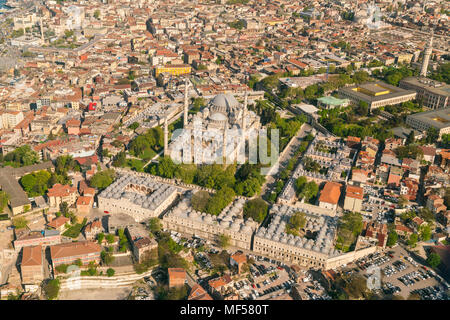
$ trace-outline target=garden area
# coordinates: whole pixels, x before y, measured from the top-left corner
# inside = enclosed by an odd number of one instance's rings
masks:
[[[87,222],[87,218],[83,218],[85,219],[81,222],[83,223],[78,223],[72,226],[63,233],[62,235],[68,237],[75,239],[80,235],[82,229],[83,229]]]
[[[344,252],[352,251],[356,242],[358,236],[362,231],[363,226],[363,222],[361,214],[356,212],[347,212],[339,219],[336,245],[336,249],[341,250]]]

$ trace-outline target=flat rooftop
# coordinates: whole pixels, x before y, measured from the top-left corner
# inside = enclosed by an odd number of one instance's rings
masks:
[[[450,85],[449,85],[445,83],[430,79],[421,77],[408,77],[401,80],[400,83],[405,83],[421,87],[435,94],[445,96],[450,96]]]
[[[348,103],[348,99],[341,99],[331,96],[325,96],[323,97],[317,99],[317,100],[322,103],[328,105],[338,106],[343,104]]]
[[[415,94],[416,92],[412,90],[408,90],[393,86],[388,84],[381,81],[371,82],[359,85],[350,86],[339,89],[339,93],[346,93],[346,94],[359,99],[371,102],[382,101],[382,100],[394,98],[412,94]]]
[[[424,112],[411,115],[408,116],[407,119],[409,118],[417,120],[432,126],[439,129],[450,127],[450,108],[444,108],[446,109],[441,109],[429,111]]]
[[[37,171],[53,168],[53,165],[51,161],[47,161],[49,162],[45,162],[33,165],[17,168],[15,168],[8,166],[0,169],[0,188],[8,194],[9,194],[11,207],[13,208],[29,204],[28,196],[22,188],[17,179],[18,178],[30,173]]]

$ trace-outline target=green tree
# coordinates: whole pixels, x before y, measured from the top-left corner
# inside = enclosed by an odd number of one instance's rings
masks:
[[[432,254],[431,252],[427,258],[427,263],[433,268],[435,268],[439,266],[441,262],[441,260],[440,256],[436,253],[433,252]]]
[[[427,130],[426,132],[426,136],[425,140],[427,144],[428,143],[431,144],[436,142],[439,136],[439,133],[437,129],[433,127],[430,126]]]
[[[194,210],[202,212],[206,212],[206,208],[211,198],[210,194],[206,191],[198,191],[192,196],[191,203],[191,204]]]
[[[388,237],[387,242],[387,246],[389,246],[391,247],[396,244],[398,239],[398,234],[394,231],[390,231]]]
[[[20,182],[22,186],[27,193],[30,192],[37,183],[37,179],[36,178],[33,174],[27,174],[20,179]]]
[[[151,218],[149,221],[149,229],[153,234],[157,234],[157,233],[161,232],[162,228],[162,224],[160,220],[161,219],[155,218]]]
[[[60,211],[61,212],[63,216],[68,217],[69,213],[69,206],[67,202],[63,201],[60,205],[59,207]]]
[[[307,178],[303,176],[297,178],[295,182],[295,186],[297,194],[298,195],[303,189],[307,182]]]
[[[100,13],[100,9],[99,11],[98,9],[94,11],[94,15],[93,13],[94,18],[99,19]]]
[[[200,111],[201,107],[205,106],[206,104],[206,102],[204,98],[203,97],[199,97],[194,99],[193,98],[192,108],[188,111],[193,114],[194,114]]]
[[[133,122],[132,124],[128,126],[128,128],[134,131],[135,130],[139,127],[139,123],[137,122]]]
[[[246,202],[244,206],[244,212],[243,214],[245,219],[247,219],[251,218],[255,221],[260,223],[263,222],[268,212],[268,206],[266,202],[262,199],[260,198],[256,198]]]
[[[230,246],[231,240],[231,239],[229,235],[221,234],[218,237],[218,244],[221,248],[225,249]]]
[[[111,268],[109,268],[108,267],[107,272],[108,277],[111,277],[115,275],[115,270]]]
[[[206,207],[207,214],[208,213],[215,215],[218,215],[233,199],[235,195],[234,190],[226,186],[224,186],[224,187],[217,191],[211,198]]]
[[[167,178],[173,178],[175,174],[176,169],[176,165],[175,164],[170,157],[161,157],[163,158],[158,158],[160,159],[158,164],[157,171],[159,176]]]
[[[405,145],[409,145],[413,144],[415,139],[414,136],[414,130],[411,130],[411,131],[408,136],[406,140]]]
[[[105,237],[105,234],[103,233],[99,233],[97,236],[97,240],[98,244],[102,244],[103,241]]]
[[[28,222],[26,218],[24,217],[17,217],[12,220],[12,222],[15,228],[18,229],[26,228],[28,226]]]
[[[356,109],[355,110],[358,115],[362,116],[366,116],[368,114],[369,108],[368,103],[364,101],[359,101],[359,103]]]
[[[68,268],[68,265],[66,264],[60,264],[62,265],[55,266],[55,270],[58,272],[62,273],[66,273]]]
[[[337,233],[338,239],[337,237],[336,247],[347,252],[350,247],[355,241],[357,237],[361,232],[363,227],[363,220],[361,214],[356,212],[346,212],[339,220]]]
[[[423,151],[418,146],[414,145],[407,145],[405,146],[401,146],[395,149],[394,151],[399,159],[410,158],[415,159],[419,159],[419,160],[423,158]]]
[[[107,234],[106,237],[107,242],[110,244],[114,243],[115,241],[115,236],[112,234]]]
[[[65,30],[64,32],[64,36],[66,39],[72,37],[74,35],[74,31],[70,30]]]
[[[422,241],[426,241],[430,240],[432,235],[432,231],[430,225],[426,224],[428,225],[423,225],[419,227],[419,230],[420,238]]]
[[[232,28],[240,30],[244,28],[245,26],[245,22],[242,20],[236,20],[234,21],[229,23],[228,25]]]
[[[436,71],[433,71],[430,76],[432,79],[437,80],[443,82],[447,83],[445,84],[450,84],[450,62],[445,62],[447,63],[442,64],[438,67]],[[448,11],[447,14],[448,15],[449,15]]]
[[[368,81],[369,79],[370,78],[368,73],[364,71],[358,71],[354,73],[353,78],[354,82],[358,84],[360,84]]]
[[[126,164],[126,153],[123,151],[121,151],[115,156],[113,160],[112,165],[116,167],[124,167]]]
[[[433,212],[428,208],[425,207],[419,210],[419,217],[420,217],[429,223],[431,223],[435,220],[435,216]]]
[[[309,201],[313,198],[317,196],[319,189],[318,185],[313,181],[309,181],[311,182],[306,183],[303,189],[300,194],[300,197],[305,199],[305,201]]]
[[[261,191],[261,184],[259,179],[257,178],[250,178],[246,180],[238,182],[235,187],[236,192],[241,195],[248,196],[246,197],[251,197],[257,194]]]
[[[111,252],[108,252],[103,250],[102,252],[101,250],[101,258],[102,262],[106,265],[110,265],[114,260],[115,259]]]
[[[410,237],[408,241],[408,245],[413,248],[414,247],[415,247],[418,240],[418,235],[415,233],[413,233]]]
[[[289,222],[286,226],[286,231],[288,234],[292,234],[295,236],[299,236],[299,229],[304,228],[304,227],[306,223],[306,216],[304,212],[296,212],[290,217]]]
[[[56,299],[59,293],[60,287],[60,283],[59,279],[53,279],[46,282],[43,287],[44,291],[45,292],[48,299],[48,300],[52,300]]]
[[[353,298],[359,299],[366,296],[368,292],[367,283],[367,279],[365,278],[361,275],[356,275],[358,276],[353,276],[348,282],[347,287],[346,285],[346,290],[349,296]]]
[[[108,169],[106,170],[97,172],[91,179],[90,181],[90,185],[95,188],[102,190],[109,186],[111,184],[112,184],[116,176],[115,171],[112,169]]]

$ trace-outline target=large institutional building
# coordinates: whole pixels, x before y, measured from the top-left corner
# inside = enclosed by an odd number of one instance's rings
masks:
[[[406,120],[406,124],[410,126],[414,129],[421,131],[427,131],[431,127],[435,128],[438,132],[440,137],[444,134],[450,134],[450,108],[444,108],[446,109],[441,109],[424,112],[410,115],[407,116]]]
[[[404,89],[417,91],[417,95],[416,99],[421,100],[424,106],[430,109],[441,109],[446,108],[450,106],[450,85],[440,82],[426,78],[414,77],[408,77],[400,81],[399,86]]]
[[[310,158],[319,164],[327,172],[313,172],[306,170],[304,164],[300,163],[295,169],[292,178],[289,179],[284,188],[277,201],[284,204],[289,204],[295,202],[295,192],[294,183],[297,178],[304,176],[309,181],[313,181],[320,185],[321,184],[328,181],[333,181],[343,183],[345,182],[350,172],[352,164],[357,154],[352,154],[351,149],[343,143],[340,138],[321,136],[317,135],[308,147],[304,155],[304,158]]]
[[[358,85],[341,88],[338,92],[341,97],[349,99],[353,104],[358,105],[361,101],[366,102],[371,110],[388,105],[400,104],[404,102],[412,100],[416,98],[416,92],[411,90],[407,90],[387,84],[381,81],[377,81]]]
[[[190,236],[194,235],[214,242],[218,240],[218,236],[223,234],[230,237],[230,245],[236,247],[248,250],[251,250],[252,237],[259,224],[251,219],[243,220],[243,207],[245,203],[245,199],[238,199],[234,201],[229,205],[217,216],[212,215],[196,211],[190,206],[190,196],[187,196],[175,207],[167,214],[163,218],[163,224],[165,228],[179,232]]]
[[[310,205],[305,206],[300,203],[291,206],[285,205],[274,205],[271,209],[271,220],[268,226],[258,228],[258,223],[250,219],[246,220],[242,218],[244,199],[237,199],[228,206],[217,216],[199,212],[193,210],[190,204],[190,196],[187,196],[162,218],[164,228],[178,232],[185,236],[195,236],[215,242],[217,241],[219,236],[223,234],[229,236],[231,246],[253,251],[258,254],[289,263],[295,263],[306,267],[330,269],[339,267],[377,250],[375,245],[363,246],[361,250],[343,253],[335,248],[338,217],[327,215],[329,210]],[[304,228],[300,230],[299,237],[286,233],[286,226],[291,216],[297,212],[304,212],[307,220]],[[320,208],[319,212],[311,207]]]
[[[148,177],[141,177],[133,175],[123,175],[112,184],[105,189],[102,193],[98,195],[98,201],[99,209],[113,213],[125,213],[134,218],[136,221],[141,222],[153,217],[156,217],[174,201],[178,194],[178,189],[171,185],[155,181]]]
[[[342,253],[335,248],[335,243],[338,218],[322,215],[318,215],[311,212],[305,212],[307,221],[302,234],[299,236],[295,236],[286,232],[286,226],[290,219],[296,212],[303,211],[302,209],[294,206],[280,205],[274,205],[271,210],[271,221],[268,227],[260,227],[254,237],[253,250],[257,253],[282,261],[312,268],[331,269],[344,265],[361,257],[376,251],[376,246],[368,246],[360,250]]]

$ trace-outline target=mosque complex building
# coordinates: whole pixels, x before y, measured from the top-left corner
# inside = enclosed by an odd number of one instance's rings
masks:
[[[212,99],[200,111],[195,114],[188,115],[188,82],[186,81],[184,109],[183,130],[181,134],[173,133],[171,144],[168,143],[168,131],[166,123],[164,128],[165,152],[166,156],[171,156],[172,160],[185,163],[222,163],[223,159],[227,163],[236,161],[241,162],[245,162],[245,148],[251,132],[257,132],[261,127],[259,116],[254,112],[247,109],[248,94],[246,94],[243,104],[237,101],[233,95],[228,93],[217,95]]]

